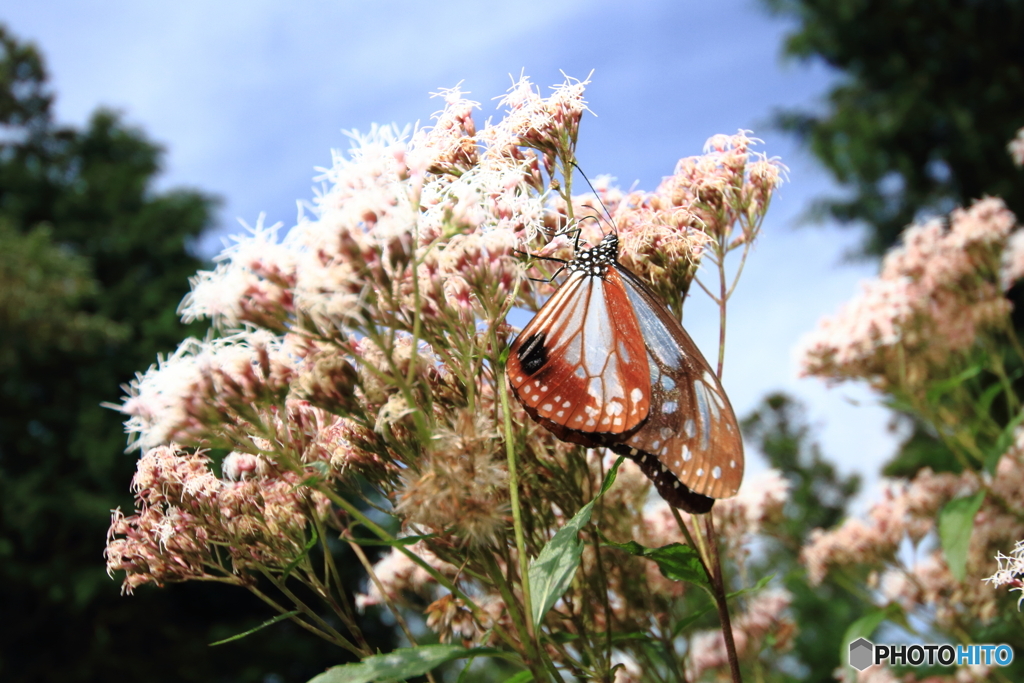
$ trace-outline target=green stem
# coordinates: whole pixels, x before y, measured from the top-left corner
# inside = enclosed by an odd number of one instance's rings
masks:
[[[354,635],[360,646],[370,649],[353,613],[339,572],[328,544],[328,538],[324,524],[311,505],[310,510],[324,553],[324,567],[325,583],[323,587],[325,599],[331,604],[335,611],[346,626]],[[340,600],[335,600],[330,587],[332,579]]]
[[[509,480],[510,501],[512,510],[514,533],[516,544],[521,585],[522,586],[526,616],[526,630],[530,645],[531,660],[541,652],[537,628],[533,621],[532,595],[529,583],[528,560],[522,517],[516,457],[511,414],[504,374],[495,369],[495,383],[499,394],[502,407]],[[497,348],[497,338],[493,325],[491,329],[492,343]],[[530,669],[534,669],[535,663],[530,661]]]
[[[475,616],[480,616],[480,607],[451,581],[437,570],[402,544],[396,543],[396,539],[384,529],[367,517],[357,508],[348,501],[338,495],[321,481],[317,489],[361,524],[369,529],[380,539],[390,544],[423,569],[436,581],[466,603],[474,613]]]
[[[412,333],[410,359],[405,384],[411,388],[415,378],[416,362],[418,358],[418,343],[420,338],[422,321],[421,310],[421,297],[418,273],[419,258],[418,253],[419,246],[418,241],[418,221],[413,221],[412,232],[412,250],[410,266],[413,286],[413,296],[414,300]],[[431,415],[431,397],[430,392],[426,392],[427,416]],[[429,432],[420,434],[421,438],[429,438],[433,435]],[[415,210],[418,214],[418,205]],[[409,408],[414,408],[412,403]]]
[[[531,618],[528,614],[524,616],[507,580],[502,574],[493,557],[486,553],[482,556],[489,579],[498,589],[507,607],[514,626],[518,632],[520,640],[527,655],[523,661],[528,662],[533,659],[530,653],[532,640],[527,624]],[[533,665],[529,666],[533,671]]]
[[[328,626],[327,630],[323,630],[306,621],[295,616],[290,619],[304,629],[352,653],[361,658],[373,653],[361,651],[346,639]],[[248,589],[267,604],[282,614],[290,611],[262,592],[254,586],[247,586]],[[307,607],[301,604],[301,601],[295,601],[298,608],[305,614],[316,620],[322,621]],[[271,579],[277,588],[277,583],[268,572],[261,570],[264,575]]]
[[[744,242],[744,248],[736,274],[725,298],[726,299],[730,298],[734,292],[744,268],[750,249],[752,238]]]
[[[718,264],[720,287],[719,307],[720,311],[720,327],[718,357],[717,371],[717,375],[720,381],[723,374],[726,334],[726,316],[728,293],[724,261],[725,253],[724,246],[720,243],[719,245]],[[720,241],[725,238],[720,238]]]
[[[367,650],[362,650],[353,644],[329,624],[287,587],[284,581],[280,580],[268,570],[261,568],[261,573],[304,614],[322,630],[331,635],[335,643],[362,657],[373,653]]]
[[[380,581],[376,575],[371,564],[360,546],[357,543],[349,541],[349,545],[366,571],[371,580],[376,587],[386,605],[389,609],[408,640],[411,646],[418,647],[417,641],[400,611],[388,595]],[[428,671],[427,676],[430,683],[435,683],[432,673]]]

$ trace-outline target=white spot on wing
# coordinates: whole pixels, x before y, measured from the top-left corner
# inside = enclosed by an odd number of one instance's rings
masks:
[[[722,472],[720,467],[717,466],[713,468],[712,473],[713,478],[718,479],[721,477]]]
[[[621,339],[618,344],[618,354],[622,359],[624,363],[628,364],[630,361],[630,356],[624,343]]]
[[[715,403],[720,409],[725,409],[725,404],[720,394],[715,390],[711,388],[710,392]]]
[[[699,380],[694,383],[694,392],[697,400],[698,414],[700,421],[701,445],[701,450],[708,450],[710,443],[710,409],[706,394],[706,386]]]

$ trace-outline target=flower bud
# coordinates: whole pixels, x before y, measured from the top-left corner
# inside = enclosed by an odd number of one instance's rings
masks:
[[[295,390],[297,397],[331,413],[344,415],[350,413],[357,408],[358,404],[355,391],[358,385],[358,374],[353,366],[342,357],[332,354],[321,354],[315,359],[311,370],[301,375]]]

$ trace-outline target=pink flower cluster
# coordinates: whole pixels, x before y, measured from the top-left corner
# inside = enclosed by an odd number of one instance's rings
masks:
[[[188,339],[169,357],[159,359],[158,364],[136,378],[127,388],[128,395],[121,406],[111,406],[130,416],[126,424],[134,448],[148,449],[172,442],[187,442],[218,433],[224,434],[241,414],[252,417],[251,405],[278,403],[286,396],[297,376],[295,355],[282,339],[269,332],[250,328],[209,342]]]
[[[939,218],[905,230],[901,245],[885,257],[879,277],[864,284],[862,293],[847,304],[837,317],[825,319],[802,343],[804,373],[836,380],[855,378],[868,379],[877,387],[919,388],[954,356],[970,350],[981,332],[1006,325],[1011,305],[1002,292],[1023,273],[1014,216],[999,199],[989,198],[977,202],[967,210],[957,209],[951,214],[948,227]]]
[[[125,571],[123,590],[130,593],[140,584],[178,582],[193,579],[244,583],[252,580],[255,566],[284,567],[303,552],[310,514],[325,514],[326,499],[298,486],[300,479],[296,474],[278,472],[255,454],[238,454],[224,459],[225,479],[217,478],[209,468],[210,459],[198,452],[183,451],[172,445],[154,448],[142,455],[132,485],[136,495],[136,514],[127,517],[119,510],[114,510],[106,551],[108,574]]]
[[[1024,535],[1024,521],[1016,511],[1024,507],[1024,451],[1018,444],[1002,457],[992,480],[971,471],[955,474],[922,470],[908,483],[890,483],[882,500],[872,507],[866,520],[851,518],[832,531],[815,530],[801,553],[812,583],[819,583],[829,571],[849,569],[866,570],[883,603],[896,602],[908,613],[916,609],[927,610],[933,623],[942,628],[950,628],[965,616],[987,622],[997,613],[997,596],[979,580],[994,573],[996,551]],[[986,490],[986,498],[974,519],[964,581],[958,581],[950,572],[938,543],[936,522],[940,510],[951,500],[974,494]],[[907,542],[917,550],[913,561],[907,558]]]

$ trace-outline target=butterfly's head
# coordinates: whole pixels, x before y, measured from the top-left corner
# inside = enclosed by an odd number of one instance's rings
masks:
[[[582,271],[588,275],[600,276],[604,273],[606,268],[617,262],[618,256],[618,238],[616,234],[611,233],[604,236],[595,247],[580,251],[568,265],[569,269],[573,271]]]

